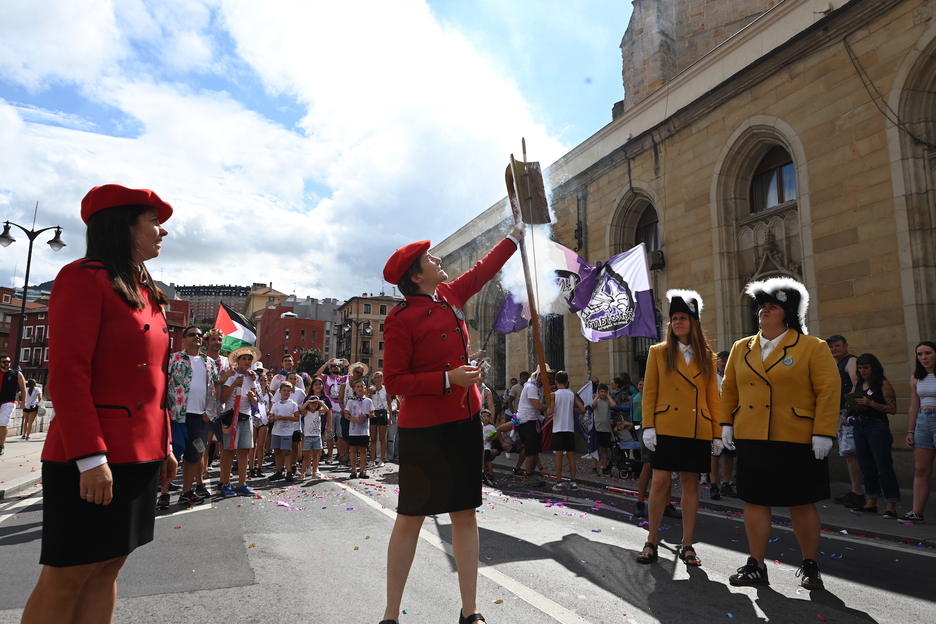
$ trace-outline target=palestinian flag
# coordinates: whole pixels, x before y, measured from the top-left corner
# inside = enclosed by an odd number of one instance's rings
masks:
[[[253,323],[240,313],[234,310],[222,302],[219,307],[214,326],[224,333],[222,351],[228,353],[238,348],[246,346],[255,346],[257,338],[256,329]]]

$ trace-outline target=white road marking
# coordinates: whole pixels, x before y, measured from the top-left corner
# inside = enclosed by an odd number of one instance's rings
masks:
[[[555,620],[563,624],[590,624],[585,619],[548,598],[479,560],[479,574],[483,576],[502,587]],[[352,488],[336,483],[336,484],[368,505],[392,519],[396,520],[396,513],[392,510],[385,507],[376,501]],[[442,551],[451,557],[454,557],[451,544],[425,529],[420,529],[420,537],[434,547]]]
[[[0,516],[0,523],[12,517],[21,511],[26,511],[26,509],[22,509],[41,502],[41,497],[33,498],[38,494],[42,494],[41,486],[36,490],[32,491],[29,495],[21,499],[17,500],[11,504],[5,507],[4,511],[7,512]]]

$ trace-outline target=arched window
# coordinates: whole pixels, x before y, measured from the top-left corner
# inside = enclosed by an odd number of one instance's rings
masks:
[[[783,147],[775,146],[763,157],[754,174],[751,183],[751,213],[761,212],[797,199],[796,172],[791,156]]]
[[[651,204],[647,203],[642,212],[635,228],[635,245],[643,242],[648,252],[660,249],[659,221],[655,210]]]

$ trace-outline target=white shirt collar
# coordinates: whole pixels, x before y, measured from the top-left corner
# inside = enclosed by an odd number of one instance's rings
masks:
[[[767,357],[778,345],[780,342],[789,331],[788,329],[772,340],[767,340],[761,335],[759,340],[762,354],[762,359]]]

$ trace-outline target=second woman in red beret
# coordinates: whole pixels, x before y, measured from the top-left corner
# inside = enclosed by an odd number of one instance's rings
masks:
[[[400,464],[398,515],[388,547],[387,602],[382,624],[395,623],[399,616],[404,587],[414,558],[420,529],[425,516],[449,512],[462,606],[458,622],[464,624],[485,620],[477,610],[476,595],[479,548],[476,508],[481,504],[481,481],[483,454],[482,426],[480,420],[481,398],[476,385],[480,375],[478,367],[470,365],[468,329],[462,307],[495,276],[517,248],[524,228],[521,224],[469,271],[450,283],[439,258],[429,254],[430,241],[415,242],[396,251],[384,268],[384,280],[398,286],[405,299],[385,319],[385,383],[389,393],[404,396],[399,415],[397,436]]]

